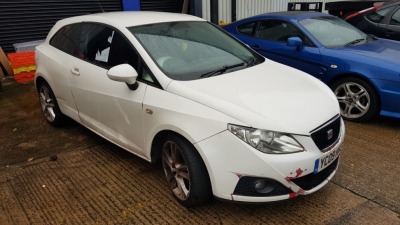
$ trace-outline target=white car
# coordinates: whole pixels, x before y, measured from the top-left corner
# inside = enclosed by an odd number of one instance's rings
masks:
[[[68,18],[57,22],[48,35],[45,42],[36,48],[37,71],[35,81],[44,115],[51,125],[60,126],[68,116],[106,139],[148,161],[155,162],[161,160],[169,186],[177,200],[185,206],[190,207],[204,203],[213,196],[230,201],[247,202],[264,202],[281,200],[312,193],[323,187],[334,175],[338,166],[340,147],[344,139],[345,130],[336,98],[329,88],[318,80],[300,71],[264,58],[217,27],[202,19],[188,15],[152,12],[113,12]]]

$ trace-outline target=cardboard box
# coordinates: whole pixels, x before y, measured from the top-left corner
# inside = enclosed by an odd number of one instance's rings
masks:
[[[3,72],[2,68],[0,68],[0,81],[1,83],[1,79],[5,77],[4,73]]]
[[[12,76],[13,75],[13,71],[11,67],[10,63],[7,57],[1,47],[0,48],[0,62],[2,66],[6,71],[8,75]]]

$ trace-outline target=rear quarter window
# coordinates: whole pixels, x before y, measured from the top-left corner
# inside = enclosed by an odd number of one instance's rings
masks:
[[[63,27],[57,31],[55,35],[51,38],[50,43],[52,46],[68,54],[73,55],[79,57],[80,49],[79,42],[81,35],[82,30],[80,24],[71,24]]]
[[[393,15],[390,21],[390,24],[393,25],[398,25],[399,27],[400,23],[400,9],[398,9]]]
[[[246,23],[238,26],[237,29],[239,33],[249,36],[254,36],[255,30],[255,29],[257,22],[255,21],[247,23]]]

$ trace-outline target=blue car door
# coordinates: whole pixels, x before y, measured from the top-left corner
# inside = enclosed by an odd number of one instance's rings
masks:
[[[248,37],[243,41],[247,42],[249,46],[264,56],[268,58],[286,65],[296,68],[312,75],[318,77],[326,72],[326,68],[321,63],[321,58],[319,50],[302,32],[289,22],[281,20],[272,20],[260,20],[253,37]],[[287,45],[287,39],[291,37],[299,37],[303,42],[303,46],[299,47]],[[239,33],[240,29],[238,29]]]

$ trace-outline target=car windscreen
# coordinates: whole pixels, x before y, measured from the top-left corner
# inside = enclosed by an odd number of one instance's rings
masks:
[[[345,21],[335,17],[329,16],[324,17],[308,18],[309,19],[300,20],[299,22],[319,43],[328,48],[343,47],[364,42],[367,41],[367,35],[361,31],[351,25]]]
[[[169,78],[176,80],[193,80],[227,73],[245,68],[265,60],[241,43],[207,22],[187,21],[179,22],[171,22],[131,27],[128,28],[139,41],[159,67]]]

